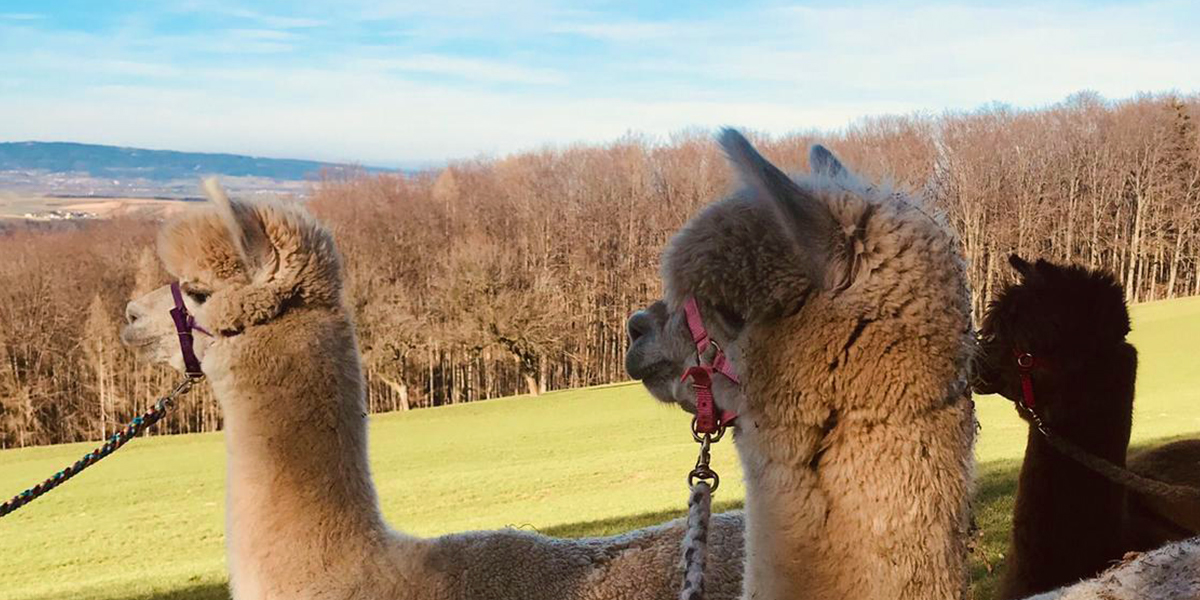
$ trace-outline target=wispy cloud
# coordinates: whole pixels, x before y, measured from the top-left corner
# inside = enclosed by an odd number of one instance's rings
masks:
[[[712,28],[707,24],[692,22],[650,22],[622,20],[607,22],[568,22],[553,26],[551,32],[562,34],[574,34],[606,42],[622,43],[651,41],[662,42],[678,39],[682,37],[693,37]]]
[[[302,29],[320,27],[329,24],[327,20],[314,18],[281,16],[265,14],[243,9],[234,9],[225,13],[231,16],[245,18],[259,22],[265,27],[275,29]]]
[[[419,73],[458,78],[475,82],[514,83],[519,84],[544,85],[561,84],[567,80],[563,74],[551,69],[534,68],[501,61],[464,58],[430,54],[425,54],[405,58],[385,59],[365,59],[351,63],[351,66],[371,70],[392,71],[403,74]]]
[[[45,15],[32,13],[0,13],[0,20],[19,21],[31,21],[40,20],[46,18]]]
[[[591,8],[534,0],[498,5],[480,0],[451,0],[431,5],[382,5],[364,0],[347,0],[335,9],[320,3],[168,1],[159,14],[147,3],[139,13],[101,15],[86,29],[62,14],[31,20],[0,19],[0,55],[20,58],[0,61],[0,139],[62,139],[396,164],[504,152],[540,145],[611,139],[631,130],[658,135],[693,126],[741,125],[768,132],[841,127],[864,115],[971,108],[995,101],[1023,106],[1053,103],[1082,88],[1121,98],[1141,91],[1200,90],[1199,6],[1174,0],[1084,5],[1075,0],[1023,5],[971,5],[945,0],[933,5],[881,4],[854,7],[702,4],[685,11]]]

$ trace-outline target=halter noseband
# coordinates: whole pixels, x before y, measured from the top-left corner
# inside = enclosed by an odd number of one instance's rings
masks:
[[[695,434],[716,434],[737,418],[737,414],[729,410],[722,410],[718,416],[712,390],[713,373],[720,374],[733,383],[740,385],[736,372],[720,347],[709,335],[705,327],[695,298],[689,298],[684,306],[687,324],[697,349],[697,365],[688,369],[683,376],[684,380],[691,379],[696,395],[696,403]],[[716,349],[711,362],[704,364],[704,357],[710,346]]]
[[[193,331],[198,331],[211,337],[212,334],[196,323],[194,317],[186,307],[179,282],[173,282],[170,286],[175,306],[169,311],[175,325],[178,337],[186,375],[191,378],[203,377],[199,359],[195,355],[193,344],[194,340]]]

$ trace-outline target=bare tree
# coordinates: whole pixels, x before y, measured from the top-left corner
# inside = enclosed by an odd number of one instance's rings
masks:
[[[400,410],[617,381],[623,378],[624,320],[632,309],[659,295],[658,253],[670,235],[693,213],[732,185],[726,165],[706,131],[690,130],[659,141],[631,134],[609,144],[536,150],[500,158],[457,161],[440,170],[413,174],[328,173],[311,188],[309,207],[334,230],[346,267],[346,296],[356,316],[372,411]],[[1200,96],[1159,95],[1112,102],[1085,91],[1047,108],[1024,111],[998,105],[967,112],[868,118],[833,136],[810,130],[772,139],[757,135],[763,153],[789,170],[804,170],[808,144],[820,139],[864,174],[925,195],[930,213],[941,213],[960,237],[977,315],[1009,272],[1000,267],[1009,251],[1080,262],[1120,274],[1132,301],[1200,293],[1200,138],[1193,120],[1200,114]],[[166,278],[153,252],[154,222],[127,219],[78,225],[15,225],[0,231],[0,446],[68,442],[103,435],[150,404],[175,374],[136,362],[114,339],[121,308],[130,296],[159,286]],[[210,431],[221,426],[220,408],[199,389],[159,427],[163,432]]]

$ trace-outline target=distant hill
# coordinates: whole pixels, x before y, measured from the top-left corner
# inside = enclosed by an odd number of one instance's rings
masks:
[[[229,154],[182,152],[63,142],[30,142],[0,142],[0,171],[36,171],[51,174],[84,174],[97,178],[123,180],[136,179],[158,182],[186,179],[193,180],[204,175],[220,175],[234,177],[256,177],[282,181],[299,181],[312,178],[325,169],[345,169],[351,166],[305,160],[266,158]],[[369,172],[383,172],[389,169],[366,167]]]

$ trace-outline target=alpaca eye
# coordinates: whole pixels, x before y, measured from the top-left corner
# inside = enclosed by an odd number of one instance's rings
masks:
[[[203,304],[208,298],[210,294],[207,292],[203,292],[195,290],[188,290],[185,292],[196,304]]]

